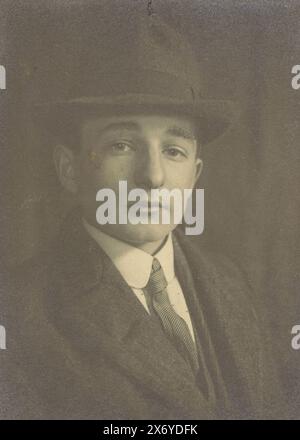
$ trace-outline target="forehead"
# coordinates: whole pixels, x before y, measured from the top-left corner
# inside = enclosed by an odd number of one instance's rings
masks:
[[[119,132],[135,132],[144,135],[170,135],[184,137],[188,139],[194,139],[196,136],[196,128],[193,119],[187,116],[156,114],[136,114],[132,114],[111,116],[103,116],[95,117],[85,120],[82,125],[82,132],[83,138],[94,136],[103,136]]]

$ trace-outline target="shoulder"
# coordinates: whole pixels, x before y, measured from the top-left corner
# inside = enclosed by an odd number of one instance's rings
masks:
[[[7,276],[11,286],[15,289],[20,289],[24,290],[29,288],[36,284],[43,284],[43,282],[46,282],[50,275],[53,264],[55,261],[55,254],[52,247],[40,252],[32,257],[21,262],[16,265],[9,267],[7,271]]]
[[[16,284],[25,286],[46,276],[49,270],[50,265],[55,261],[54,254],[52,249],[48,248],[21,262],[8,268],[8,275],[12,281]]]
[[[8,291],[7,300],[7,310],[11,324],[13,321],[12,331],[17,333],[21,332],[35,322],[42,320],[46,321],[48,299],[51,288],[55,284],[57,268],[57,253],[53,242],[48,248],[40,252],[34,256],[16,265],[12,266],[7,269],[7,287]]]
[[[181,229],[177,229],[174,235],[175,243],[177,242],[182,250],[188,262],[196,282],[205,280],[215,287],[222,286],[222,291],[235,287],[234,292],[237,288],[241,295],[246,294],[247,296],[251,295],[252,288],[246,274],[240,266],[227,255],[218,252],[212,251],[202,247],[200,242],[189,236],[186,236]],[[176,243],[175,245],[175,253],[176,251]]]

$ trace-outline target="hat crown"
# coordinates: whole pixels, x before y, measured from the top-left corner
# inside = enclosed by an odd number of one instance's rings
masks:
[[[174,83],[173,90],[176,86],[177,80],[185,84],[187,89],[193,88],[193,93],[201,88],[200,83],[201,70],[191,47],[184,37],[156,14],[138,14],[126,20],[122,17],[114,16],[108,21],[106,16],[101,18],[90,26],[80,22],[70,22],[61,32],[57,31],[54,36],[50,34],[51,40],[46,50],[39,54],[39,59],[34,62],[35,67],[30,76],[32,83],[32,88],[30,92],[36,102],[74,99],[80,96],[97,96],[106,95],[120,89],[120,93],[130,92],[147,93],[147,79],[160,72],[164,78],[160,92],[153,90],[151,93],[162,93]]]
[[[237,113],[234,103],[211,99],[207,95],[204,73],[189,42],[177,29],[172,27],[159,14],[128,10],[126,4],[118,1],[118,7],[113,9],[111,13],[98,4],[96,9],[88,8],[81,9],[69,8],[66,14],[35,21],[30,41],[22,40],[26,48],[25,59],[20,62],[26,83],[23,99],[33,110],[35,120],[52,131],[66,131],[74,122],[90,115],[147,111],[189,115],[196,117],[202,132],[202,143],[209,142],[224,132]]]

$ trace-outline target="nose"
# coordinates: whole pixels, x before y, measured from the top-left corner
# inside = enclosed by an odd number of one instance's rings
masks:
[[[153,189],[162,187],[164,183],[165,179],[165,172],[160,149],[154,145],[155,146],[149,146],[146,151],[143,150],[137,160],[135,175],[135,180],[138,187],[145,189]]]

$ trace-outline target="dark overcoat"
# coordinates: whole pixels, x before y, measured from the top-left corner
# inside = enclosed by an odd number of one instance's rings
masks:
[[[225,258],[204,252],[188,237],[178,230],[173,235],[176,273],[184,292],[197,337],[201,342],[213,382],[217,376],[220,383],[216,400],[213,405],[204,396],[197,384],[191,370],[167,338],[158,321],[152,319],[138,300],[110,260],[84,229],[77,214],[64,223],[58,238],[47,251],[13,271],[14,286],[9,295],[6,362],[2,351],[2,366],[6,368],[5,382],[2,386],[2,395],[6,403],[2,410],[2,418],[129,419],[195,419],[275,417],[278,397],[272,364],[268,356],[265,337],[260,328],[260,322],[252,302],[251,292],[235,266]]]

